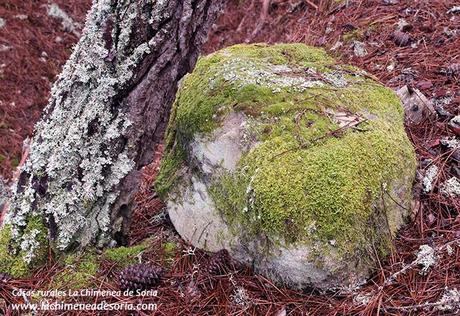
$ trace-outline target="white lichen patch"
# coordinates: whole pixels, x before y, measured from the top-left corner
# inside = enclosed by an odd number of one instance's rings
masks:
[[[364,57],[368,55],[368,53],[365,46],[364,42],[354,41],[352,45],[353,47],[353,52],[355,56],[360,57]]]
[[[373,296],[373,293],[367,293],[363,294],[359,293],[353,297],[353,300],[356,305],[366,306],[371,300]]]
[[[423,185],[424,192],[427,193],[431,192],[433,188],[434,184],[435,181],[438,175],[438,168],[437,166],[433,164],[428,168],[422,181]]]
[[[460,311],[460,291],[456,288],[450,289],[446,287],[445,291],[443,295],[435,304],[435,309],[440,311],[449,312],[456,312],[456,313]]]
[[[4,27],[6,23],[4,19],[0,17],[0,28],[3,28]]]
[[[73,33],[79,36],[80,34],[78,30],[81,29],[81,25],[73,20],[70,16],[55,3],[50,3],[52,4],[47,5],[47,12],[48,16],[55,18],[61,21],[62,26],[65,31]]]
[[[442,194],[452,197],[459,196],[460,194],[460,182],[457,177],[452,177],[442,184],[440,189]]]
[[[338,49],[343,46],[343,42],[339,41],[338,41],[329,49],[332,51],[334,51]]]
[[[32,229],[28,234],[24,234],[22,237],[22,241],[20,245],[21,251],[24,253],[23,258],[24,262],[25,262],[29,265],[36,256],[36,250],[40,247],[40,243],[37,240],[38,235],[39,237],[40,231],[37,229]]]
[[[340,88],[346,87],[348,83],[343,73],[339,71],[333,71],[335,72],[323,74],[325,75],[323,76],[334,86]]]
[[[240,286],[235,288],[234,292],[231,297],[233,302],[237,305],[243,306],[247,306],[249,302],[249,296],[247,292],[243,287]]]
[[[448,147],[449,149],[456,150],[460,149],[460,141],[454,138],[444,138],[442,139],[441,140],[441,144]]]
[[[325,84],[321,81],[313,78],[308,78],[297,74],[297,71],[286,65],[274,65],[267,62],[265,63],[260,62],[258,63],[249,60],[236,57],[228,60],[224,63],[220,71],[215,77],[210,79],[210,87],[213,88],[216,78],[224,78],[225,81],[236,84],[240,88],[250,85],[257,85],[271,89],[275,93],[279,92],[283,89],[293,92],[303,92],[309,88],[322,86]]]
[[[422,266],[422,268],[420,272],[421,275],[426,274],[430,268],[436,265],[438,257],[437,257],[435,249],[428,245],[422,245],[419,247],[419,251],[417,254],[416,262],[417,264]]]

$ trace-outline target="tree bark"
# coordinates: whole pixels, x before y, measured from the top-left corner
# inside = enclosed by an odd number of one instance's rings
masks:
[[[133,198],[138,186],[140,169],[152,160],[156,145],[161,143],[179,80],[194,67],[200,50],[209,30],[227,0],[96,0],[88,15],[83,35],[52,89],[52,95],[41,121],[37,124],[27,160],[20,172],[5,220],[10,227],[16,245],[21,244],[28,219],[37,215],[42,217],[56,251],[65,251],[90,245],[103,246],[113,242],[122,243],[128,227]]]

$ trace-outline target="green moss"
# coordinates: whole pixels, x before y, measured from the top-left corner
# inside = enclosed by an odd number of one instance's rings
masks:
[[[39,216],[32,216],[27,219],[27,225],[24,229],[22,236],[32,236],[31,241],[34,245],[33,249],[20,250],[20,245],[12,239],[11,229],[10,225],[4,225],[0,232],[0,272],[8,273],[14,277],[24,277],[30,274],[33,269],[46,262],[49,245],[48,246],[47,230]],[[26,259],[30,256],[30,260]]]
[[[12,158],[11,163],[12,167],[16,167],[18,166],[20,162],[20,158],[18,157],[13,157],[13,160]]]
[[[104,258],[112,261],[123,267],[133,264],[137,263],[139,255],[143,252],[148,248],[148,243],[146,242],[139,245],[128,247],[119,247],[105,250],[104,254]]]
[[[169,241],[163,244],[164,257],[166,261],[172,261],[174,258],[176,254],[177,250],[178,247],[177,247],[176,243]]]
[[[312,66],[316,67],[331,64],[335,62],[323,49],[315,48],[301,44],[284,44],[270,45],[259,43],[261,44],[245,45],[235,45],[216,53],[223,55],[229,54],[244,58],[263,60],[276,65],[282,65],[286,64],[307,67]]]
[[[91,251],[84,254],[71,254],[63,258],[63,262],[65,267],[62,271],[55,276],[51,284],[50,288],[61,289],[66,289],[70,288],[75,289],[81,289],[88,288],[91,284],[95,277],[99,268],[99,261],[97,256]]]
[[[0,272],[8,273],[15,277],[22,277],[28,274],[29,268],[22,258],[16,255],[11,254],[12,251],[11,246],[11,229],[9,225],[5,225],[0,231]]]
[[[399,208],[388,196],[382,196],[382,183],[386,183],[388,193],[397,186],[410,188],[416,164],[414,151],[405,133],[403,125],[403,110],[395,93],[377,83],[358,69],[348,66],[339,66],[321,50],[299,44],[270,46],[257,44],[234,46],[200,59],[194,72],[186,78],[176,100],[167,133],[165,157],[155,186],[163,196],[171,191],[186,158],[187,146],[196,133],[208,133],[214,130],[229,112],[244,112],[253,123],[253,132],[262,144],[244,155],[235,172],[217,176],[212,180],[211,195],[217,207],[236,231],[243,227],[251,234],[264,234],[271,238],[293,242],[314,241],[327,242],[333,238],[342,254],[359,249],[371,238],[381,245],[381,254],[389,249],[389,236],[376,236],[375,231],[381,231],[372,222],[377,201],[384,203],[388,214]],[[275,90],[267,78],[269,71],[282,71],[281,64],[292,70],[288,77],[303,76],[310,79],[305,67],[314,68],[324,77],[331,78],[304,90],[282,86]],[[333,134],[339,127],[325,110],[342,111],[368,119],[356,129],[347,128]],[[333,80],[338,73],[347,85],[338,87]],[[399,175],[408,175],[403,184],[395,182]],[[252,77],[259,74],[258,83],[253,83]],[[272,81],[282,83],[274,73]],[[409,188],[404,199],[409,200]],[[396,230],[390,227],[390,235]]]
[[[218,126],[218,118],[234,110],[239,110],[251,116],[260,116],[268,104],[281,103],[293,98],[293,94],[285,89],[275,94],[269,87],[252,84],[240,85],[236,82],[230,82],[224,78],[226,64],[231,60],[231,56],[237,56],[241,63],[233,66],[236,72],[243,72],[247,62],[256,62],[255,68],[268,69],[274,65],[286,65],[297,68],[313,67],[317,69],[333,66],[335,61],[322,50],[299,44],[283,44],[272,46],[260,44],[252,45],[236,45],[200,59],[193,74],[186,77],[178,94],[169,120],[175,124],[169,124],[166,134],[165,153],[160,171],[155,184],[156,192],[164,198],[175,182],[180,173],[179,169],[186,156],[183,150],[194,134],[200,132],[209,132]],[[297,93],[300,103],[305,98],[305,94]],[[277,113],[267,113],[272,115]]]

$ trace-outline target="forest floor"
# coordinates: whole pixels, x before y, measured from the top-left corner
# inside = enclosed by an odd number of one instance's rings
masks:
[[[460,310],[460,197],[443,195],[441,188],[447,179],[460,177],[460,130],[448,122],[460,113],[460,9],[456,0],[411,1],[395,0],[364,0],[326,6],[322,1],[272,0],[266,20],[261,19],[261,0],[233,0],[216,24],[205,48],[206,53],[235,43],[252,42],[300,42],[323,47],[341,61],[363,68],[387,86],[395,89],[406,85],[420,90],[434,105],[438,116],[426,119],[421,124],[405,126],[420,159],[418,178],[414,192],[417,203],[412,211],[410,223],[400,231],[394,245],[394,251],[380,266],[368,283],[358,290],[348,293],[304,291],[294,291],[278,287],[263,277],[237,265],[221,254],[212,255],[193,248],[182,242],[168,222],[161,215],[163,207],[151,189],[160,156],[145,171],[142,187],[137,196],[138,207],[135,211],[130,244],[137,244],[148,237],[155,236],[141,259],[164,267],[166,272],[158,289],[159,297],[142,300],[157,302],[159,315],[453,315]],[[46,103],[51,85],[78,38],[78,23],[82,24],[90,1],[55,1],[73,20],[74,31],[64,30],[62,21],[47,14],[47,1],[26,1],[4,0],[0,5],[0,17],[6,23],[0,30],[0,174],[8,178],[21,157],[22,140],[31,134],[33,127]],[[13,286],[27,288],[42,288],[48,286],[54,275],[63,268],[58,263],[51,261],[28,279],[12,281]],[[100,289],[115,289],[118,267],[106,263],[92,283]],[[424,192],[421,181],[430,165],[436,165],[438,170],[431,190]],[[431,267],[417,256],[421,245],[430,246],[435,261]],[[172,242],[177,246],[172,257],[165,261],[165,245]],[[219,269],[208,269],[217,265]]]

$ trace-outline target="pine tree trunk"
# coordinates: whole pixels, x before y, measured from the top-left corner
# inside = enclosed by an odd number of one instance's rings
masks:
[[[96,0],[88,16],[83,35],[52,89],[52,95],[41,121],[37,125],[28,158],[19,175],[4,223],[11,229],[13,242],[33,256],[33,250],[28,239],[31,231],[26,229],[31,218],[41,217],[56,251],[65,251],[90,245],[103,246],[114,241],[121,243],[125,235],[133,202],[133,196],[138,186],[140,169],[151,161],[157,145],[161,142],[179,80],[194,67],[201,47],[211,26],[226,0]]]

